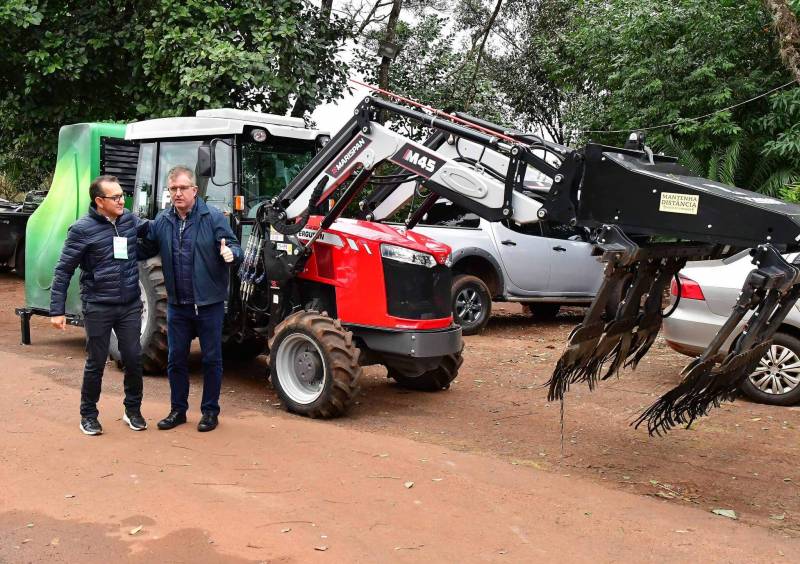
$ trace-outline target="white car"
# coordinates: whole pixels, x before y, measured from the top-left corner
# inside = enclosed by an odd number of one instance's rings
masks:
[[[669,346],[680,353],[692,356],[698,356],[711,340],[726,320],[738,296],[747,275],[754,268],[748,250],[722,260],[689,263],[680,273],[681,286],[679,303],[673,314],[664,320],[663,332]],[[753,400],[774,405],[792,405],[800,401],[800,305],[800,301],[792,309],[774,336],[773,344],[761,360],[756,369],[742,385],[742,391]],[[729,350],[734,340],[742,332],[743,322],[723,346],[722,351]],[[678,286],[673,279],[671,290],[671,303],[675,303]],[[790,262],[799,255],[784,255]]]

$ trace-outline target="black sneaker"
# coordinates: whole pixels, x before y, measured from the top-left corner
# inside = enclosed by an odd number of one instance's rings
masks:
[[[146,421],[138,410],[136,411],[128,410],[126,409],[123,416],[123,420],[132,430],[137,431],[141,431],[146,429],[147,425]]]
[[[171,411],[165,418],[158,422],[157,427],[161,430],[168,430],[173,428],[181,424],[186,423],[186,416],[185,412]]]
[[[218,424],[218,416],[210,412],[204,412],[199,422],[197,427],[198,431],[202,432],[206,432],[214,430]]]
[[[99,435],[103,433],[102,427],[96,417],[81,417],[80,428],[83,433],[87,435]]]

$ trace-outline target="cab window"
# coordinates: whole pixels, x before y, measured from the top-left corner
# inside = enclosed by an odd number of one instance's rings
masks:
[[[241,155],[242,163],[241,192],[245,200],[245,207],[248,212],[261,202],[279,194],[313,158],[315,150],[313,142],[307,142],[281,139],[279,145],[269,140],[263,143],[250,142],[242,144]]]
[[[230,145],[221,140],[215,144],[215,152],[216,170],[213,182],[206,178],[197,178],[198,194],[209,205],[215,206],[225,213],[229,213],[232,209],[232,151]],[[203,141],[176,141],[159,143],[159,153],[157,183],[158,209],[164,209],[169,205],[170,201],[167,185],[167,175],[170,169],[177,165],[182,165],[192,170],[196,169],[198,150]]]

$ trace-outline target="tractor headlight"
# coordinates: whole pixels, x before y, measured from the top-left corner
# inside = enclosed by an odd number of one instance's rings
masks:
[[[410,264],[414,264],[431,268],[435,266],[436,262],[434,257],[427,253],[416,251],[403,247],[387,244],[381,244],[381,256],[384,258]]]

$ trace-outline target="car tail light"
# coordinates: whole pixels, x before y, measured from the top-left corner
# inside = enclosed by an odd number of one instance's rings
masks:
[[[681,275],[679,276],[681,285],[680,292],[680,297],[684,299],[706,300],[700,286],[697,282],[687,277]],[[670,290],[671,295],[676,296],[678,295],[678,286],[674,278],[671,283]]]

